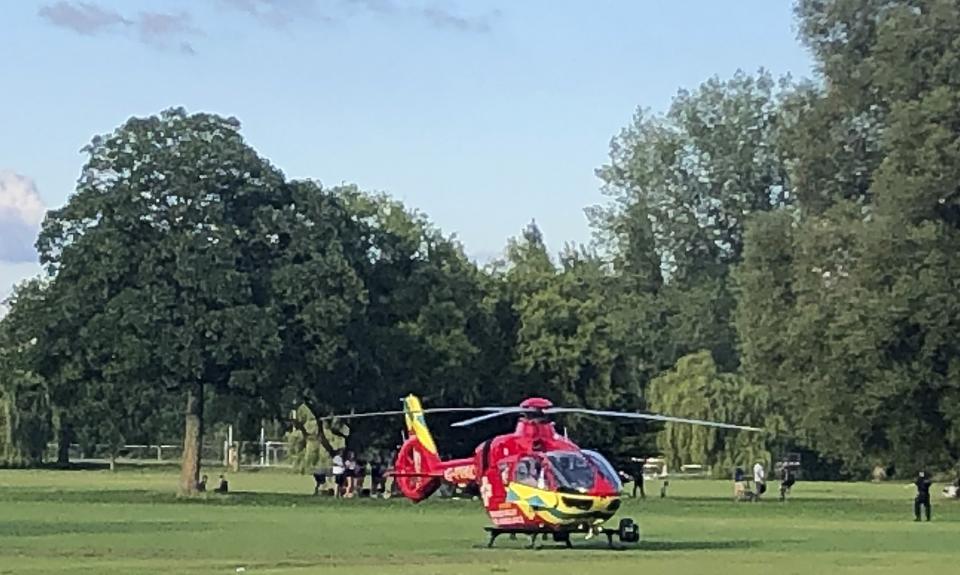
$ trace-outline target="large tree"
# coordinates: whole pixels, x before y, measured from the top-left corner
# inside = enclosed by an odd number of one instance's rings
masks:
[[[206,114],[190,115],[179,109],[146,118],[133,118],[110,134],[96,137],[85,150],[88,157],[76,190],[63,208],[48,213],[38,244],[42,261],[56,281],[57,299],[64,314],[73,318],[75,343],[95,351],[101,359],[112,358],[116,371],[109,364],[93,365],[98,380],[113,389],[106,392],[109,397],[149,398],[149,387],[182,394],[184,409],[184,446],[180,492],[193,493],[199,475],[203,422],[203,400],[206,387],[254,396],[261,396],[267,364],[279,347],[278,322],[271,306],[271,264],[282,246],[277,222],[291,206],[282,175],[243,141],[237,121]]]
[[[641,110],[611,143],[610,162],[597,171],[612,202],[604,208],[592,210],[591,216],[625,281],[636,294],[655,294],[662,311],[663,348],[661,370],[671,365],[680,356],[709,348],[724,371],[736,369],[738,362],[732,316],[735,305],[727,277],[731,266],[741,261],[744,227],[751,214],[777,209],[790,202],[785,163],[778,144],[782,128],[780,86],[766,71],[754,75],[738,73],[730,80],[711,79],[692,92],[680,91],[665,115],[657,116]]]
[[[297,290],[298,281],[285,282],[290,288],[284,296],[285,309],[294,314],[287,323],[297,328],[286,333],[284,372],[294,398],[304,403],[315,416],[399,407],[398,399],[407,393],[418,393],[431,405],[466,404],[480,400],[483,386],[495,383],[496,366],[489,363],[497,343],[485,279],[455,241],[442,235],[424,216],[385,196],[365,193],[350,185],[327,190],[328,209],[339,212],[336,238],[340,245],[336,263],[317,257],[319,243],[309,235],[321,233],[316,226],[301,233],[294,263],[282,263],[282,272],[314,283]],[[351,420],[348,434],[337,425],[300,430],[316,437],[328,450],[333,448],[325,430],[346,436],[347,446],[354,450],[391,447],[397,428],[372,420]],[[312,291],[333,283],[345,297],[335,310],[306,314],[318,299]],[[329,324],[303,333],[308,321]],[[308,262],[312,272],[303,275],[304,262]],[[310,334],[322,337],[322,341],[312,341]]]
[[[960,198],[956,189],[959,173],[956,63],[959,55],[953,39],[960,30],[960,9],[953,1],[805,0],[798,3],[802,38],[812,48],[824,81],[821,87],[803,92],[791,100],[791,127],[782,139],[800,209],[787,217],[754,221],[744,264],[738,274],[742,296],[738,325],[743,342],[745,374],[754,382],[768,381],[789,404],[791,426],[804,443],[844,462],[849,471],[864,472],[877,465],[909,472],[924,466],[942,466],[958,456],[958,347],[954,344],[960,325],[955,255],[960,247]]]

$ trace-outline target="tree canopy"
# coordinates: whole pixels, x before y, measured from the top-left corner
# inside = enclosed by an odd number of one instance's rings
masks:
[[[834,472],[861,477],[878,465],[898,475],[955,464],[960,452],[960,134],[960,7],[951,0],[799,0],[795,6],[800,39],[816,60],[816,77],[800,81],[741,71],[679,92],[663,114],[641,107],[610,143],[608,161],[596,171],[606,201],[587,209],[596,241],[552,253],[535,222],[507,242],[502,260],[481,268],[426,215],[386,195],[288,178],[244,140],[237,119],[173,109],[129,121],[91,141],[76,189],[64,206],[48,213],[36,245],[46,274],[17,286],[0,326],[0,464],[30,465],[49,457],[47,442],[58,444],[57,461],[67,463],[71,443],[107,445],[112,454],[129,442],[184,441],[181,492],[195,490],[203,439],[213,424],[265,422],[296,432],[301,449],[388,450],[395,444],[397,427],[372,420],[319,425],[316,418],[345,412],[396,408],[401,395],[415,391],[430,405],[502,405],[536,394],[571,406],[639,410],[765,426],[762,435],[672,425],[616,424],[569,417],[560,423],[573,436],[616,457],[663,455],[673,467],[699,462],[726,476],[733,467],[799,450]],[[452,451],[465,451],[504,421],[487,429],[445,433]]]

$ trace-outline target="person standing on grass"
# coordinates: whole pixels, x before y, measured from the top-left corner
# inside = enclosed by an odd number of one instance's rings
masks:
[[[765,477],[765,471],[763,465],[758,461],[754,466],[753,470],[755,487],[756,491],[755,499],[758,500],[766,492]]]
[[[917,494],[914,503],[914,509],[915,521],[919,522],[921,519],[921,507],[924,508],[927,522],[931,520],[931,509],[929,489],[932,484],[925,471],[920,471],[917,479],[914,483],[917,489]]]
[[[787,494],[795,483],[796,481],[796,475],[791,471],[787,465],[782,466],[782,476],[780,486],[780,501],[785,501]]]
[[[357,462],[352,451],[348,453],[344,463],[346,482],[346,497],[352,497],[355,495],[357,471]]]
[[[644,470],[646,459],[644,458],[637,462],[633,479],[634,479],[632,497],[636,499],[638,491],[642,500],[645,499],[644,479]]]
[[[354,489],[357,496],[364,497],[364,485],[366,480],[367,470],[367,463],[365,459],[357,459],[355,473],[355,485]]]
[[[342,497],[344,493],[344,464],[342,454],[342,450],[337,450],[332,459],[332,466],[331,471],[334,478],[335,490],[335,495],[337,498]]]

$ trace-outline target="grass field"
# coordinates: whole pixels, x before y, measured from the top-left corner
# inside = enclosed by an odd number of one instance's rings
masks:
[[[175,473],[148,470],[112,472],[0,471],[0,573],[182,574],[235,573],[241,566],[247,574],[398,574],[437,575],[519,573],[526,575],[661,573],[671,575],[699,574],[884,573],[960,573],[960,504],[934,497],[934,522],[912,522],[912,490],[896,484],[799,483],[787,504],[772,500],[754,504],[731,502],[729,482],[673,481],[668,498],[626,503],[620,515],[634,517],[641,526],[643,539],[637,547],[622,551],[606,550],[605,541],[577,542],[578,549],[522,550],[523,541],[498,540],[496,549],[485,548],[485,517],[478,502],[441,500],[415,505],[401,499],[336,501],[312,497],[312,478],[277,472],[242,473],[231,476],[232,495],[185,501],[174,498]]]

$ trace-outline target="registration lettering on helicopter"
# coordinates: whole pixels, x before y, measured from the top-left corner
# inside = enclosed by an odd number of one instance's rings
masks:
[[[525,522],[523,518],[515,508],[508,509],[494,510],[489,512],[489,515],[494,524],[498,525],[511,525]]]
[[[460,484],[472,482],[476,480],[476,473],[473,465],[464,465],[462,466],[452,467],[444,470],[443,474],[444,478],[447,482]]]

